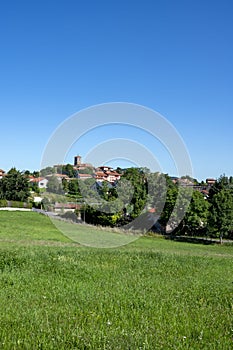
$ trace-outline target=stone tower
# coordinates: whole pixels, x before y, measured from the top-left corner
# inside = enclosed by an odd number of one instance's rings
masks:
[[[79,156],[75,156],[74,159],[74,166],[76,166],[81,165],[81,161],[82,157],[78,155]]]

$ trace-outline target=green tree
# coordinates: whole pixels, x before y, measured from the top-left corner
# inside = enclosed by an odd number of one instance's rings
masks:
[[[29,182],[29,184],[30,190],[38,194],[40,193],[40,189],[39,188],[38,183],[33,182]]]
[[[68,194],[72,196],[82,197],[81,196],[80,190],[79,188],[79,184],[78,180],[70,180],[68,183]]]
[[[160,221],[162,225],[167,226],[167,230],[168,232],[172,231],[174,235],[175,234],[179,234],[183,233],[185,224],[184,219],[187,210],[192,196],[192,188],[188,187],[179,187],[175,185],[168,188],[167,193],[165,205],[162,213]]]
[[[63,192],[62,182],[58,180],[56,176],[50,176],[48,180],[47,187],[47,191],[50,192],[60,194],[64,193]]]
[[[67,165],[63,165],[62,168],[62,174],[64,174],[68,176],[69,178],[73,178],[77,176],[77,174],[76,170],[74,170],[73,166],[70,164],[65,164]]]
[[[28,198],[30,194],[29,184],[28,177],[23,174],[23,173],[19,171],[14,168],[13,168],[7,173],[8,174],[1,179],[0,180],[0,198],[15,201],[27,201]]]
[[[79,169],[78,172],[78,173],[83,174],[88,174],[92,175],[93,173],[93,168],[89,167],[87,167],[83,169]]]
[[[138,168],[127,168],[122,177],[123,178],[130,181],[132,186],[133,186],[133,192],[131,201],[132,207],[131,217],[133,219],[139,216],[145,207],[147,200],[147,182],[146,177],[142,170]]]
[[[167,186],[166,177],[165,175],[157,172],[155,173],[149,173],[147,176],[148,198],[148,202],[149,206],[155,209],[158,216],[159,215],[160,215],[164,207],[166,199]]]
[[[94,179],[87,179],[86,181],[79,180],[80,189],[83,196],[84,204],[81,209],[81,213],[83,220],[88,223],[97,225],[110,226],[117,226],[119,222],[122,218],[124,205],[125,204],[122,200],[122,191],[126,181],[121,179],[118,184],[119,186],[114,187],[110,186],[108,182],[105,181],[100,184],[97,184]]]
[[[222,189],[213,195],[211,202],[210,213],[208,223],[208,231],[211,237],[219,237],[222,244],[222,238],[227,238],[229,233],[229,232],[233,230],[233,199],[232,192],[228,189]]]
[[[114,187],[115,191],[114,196],[119,200],[120,200],[122,204],[122,208],[123,208],[125,213],[130,213],[132,208],[132,206],[131,202],[134,192],[134,187],[131,181],[126,179],[127,178],[122,177],[117,183],[115,189]]]
[[[176,185],[167,177],[166,176],[166,180],[167,188],[165,204],[160,217],[159,222],[165,227],[167,224],[170,218],[175,205],[178,193],[178,189]]]
[[[63,190],[66,194],[68,191],[68,181],[64,178],[62,178],[62,184]]]
[[[117,173],[122,174],[124,173],[124,169],[120,168],[122,167],[117,167],[116,170]]]
[[[223,174],[217,179],[214,185],[210,188],[209,193],[209,201],[212,202],[212,200],[215,194],[216,194],[220,191],[226,189],[231,191],[232,193],[233,189],[233,185],[231,176],[230,178],[229,178]]]
[[[40,172],[38,171],[33,171],[32,174],[35,178],[38,178],[40,176]]]
[[[200,234],[201,236],[206,230],[208,221],[209,209],[210,205],[209,203],[199,191],[193,191],[192,198],[188,209],[184,218],[184,223],[185,229],[188,234],[195,235],[195,236]]]
[[[99,193],[101,197],[102,198],[106,201],[110,200],[109,199],[109,193],[110,189],[109,185],[107,181],[103,181],[99,189]]]
[[[175,205],[175,206],[171,214],[171,223],[172,221],[174,228],[175,226],[175,232],[179,233],[179,234],[184,232],[185,227],[185,223],[184,219],[187,211],[189,207],[192,196],[192,192],[193,192],[192,188],[188,187],[179,187]]]
[[[49,175],[55,174],[55,168],[53,167],[47,167],[45,168],[40,170],[40,176],[43,177],[47,177],[45,176]]]
[[[96,183],[94,178],[89,178],[91,179],[86,179],[84,180],[78,179],[78,183],[80,191],[81,196],[83,197],[84,201],[91,203],[96,202],[96,204],[99,200],[99,196],[100,197],[96,189]]]

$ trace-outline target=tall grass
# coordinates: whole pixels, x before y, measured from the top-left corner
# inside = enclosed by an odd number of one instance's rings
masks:
[[[233,333],[232,315],[233,309],[233,248],[217,246],[209,247],[173,242],[150,238],[142,238],[131,244],[121,248],[107,249],[88,248],[70,244],[47,222],[47,218],[38,218],[44,245],[36,245],[40,240],[39,233],[35,234],[37,222],[35,216],[34,233],[20,241],[15,234],[9,243],[1,226],[2,243],[0,247],[0,349],[109,349],[217,349],[231,349]],[[24,223],[25,233],[31,229],[25,225],[27,213],[20,213],[15,220],[21,218]],[[57,245],[48,246],[45,241],[52,238]]]

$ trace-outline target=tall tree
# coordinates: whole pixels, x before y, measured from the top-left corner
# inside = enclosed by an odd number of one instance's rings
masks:
[[[156,210],[157,215],[160,215],[164,207],[166,199],[167,185],[166,180],[166,176],[163,174],[156,172],[158,173],[151,173],[147,174],[147,178],[148,198],[148,204],[153,208]]]
[[[16,201],[22,201],[22,202],[27,200],[30,194],[29,184],[28,177],[21,172],[17,170],[15,169],[17,168],[12,168],[0,181],[0,195],[1,199],[4,199]]]
[[[220,241],[222,244],[222,239],[228,236],[229,232],[233,230],[233,199],[232,192],[228,189],[222,189],[214,195],[211,201],[210,213],[208,223],[208,229],[210,236],[220,237]]]
[[[227,189],[231,191],[233,190],[233,185],[231,176],[230,178],[229,178],[224,174],[220,176],[212,187],[210,188],[209,193],[209,201],[211,202],[215,194],[216,194],[220,191],[224,189]]]
[[[54,176],[50,176],[47,184],[47,191],[50,192],[54,193],[61,194],[63,193],[63,189],[62,182],[58,180],[56,176],[52,175]]]
[[[70,180],[68,183],[68,194],[72,196],[81,197],[81,193],[80,192],[78,179],[73,179],[75,180]]]
[[[54,167],[51,167],[49,166],[45,168],[40,170],[40,176],[44,177],[48,175],[55,174],[55,172],[56,172]]]
[[[176,185],[167,177],[166,180],[167,186],[166,199],[164,207],[159,220],[161,224],[165,227],[167,224],[170,218],[175,205],[178,193],[178,189]]]
[[[192,188],[188,187],[178,187],[175,185],[171,187],[168,187],[165,205],[161,217],[160,222],[165,226],[168,232],[173,231],[173,233],[179,233],[183,232],[184,228],[184,218],[187,210],[189,206],[190,201],[192,197]]]
[[[73,178],[76,177],[77,173],[76,170],[74,170],[73,166],[70,164],[65,164],[67,165],[63,165],[62,168],[62,174],[64,174],[68,176],[69,178]]]
[[[210,205],[209,203],[199,191],[193,191],[192,198],[188,209],[184,218],[184,223],[185,229],[188,234],[195,235],[203,234],[206,229],[208,221],[209,209]]]
[[[127,168],[122,177],[123,178],[130,181],[133,187],[133,190],[131,202],[133,209],[131,213],[131,216],[133,219],[139,216],[144,208],[146,204],[147,200],[147,184],[146,177],[142,170],[138,168]]]

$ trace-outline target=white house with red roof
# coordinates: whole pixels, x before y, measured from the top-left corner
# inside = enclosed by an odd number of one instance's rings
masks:
[[[36,183],[40,189],[47,188],[48,179],[47,179],[43,177],[39,177],[37,178],[30,176],[29,178],[29,182],[32,183]]]
[[[96,181],[100,182],[105,181],[110,182],[108,183],[113,183],[117,181],[121,178],[122,175],[117,172],[110,167],[106,166],[100,166],[97,170],[95,174],[95,177]]]

